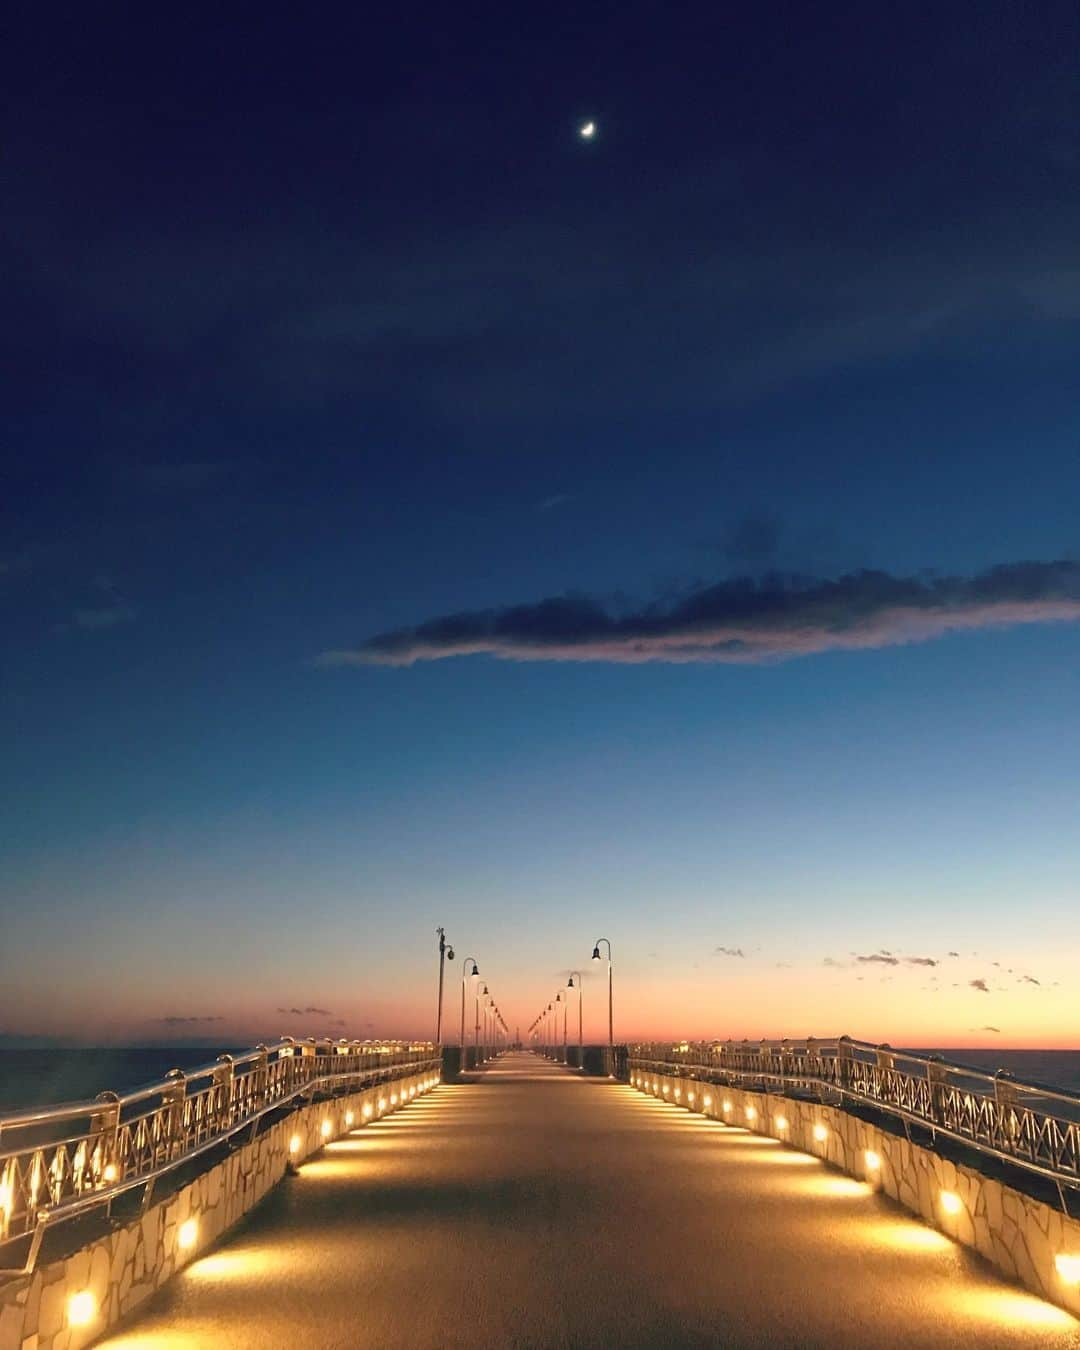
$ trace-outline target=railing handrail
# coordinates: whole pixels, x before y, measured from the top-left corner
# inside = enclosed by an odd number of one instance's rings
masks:
[[[220,1056],[216,1059],[182,1071],[185,1083],[213,1076],[230,1062],[233,1069],[259,1061],[264,1056],[279,1055],[281,1051],[307,1046],[331,1046],[334,1054],[343,1053],[337,1047],[348,1047],[345,1053],[379,1054],[416,1053],[434,1049],[434,1042],[404,1041],[399,1042],[334,1040],[330,1038],[298,1040],[285,1038],[267,1046],[255,1048],[236,1055]],[[121,1096],[109,1096],[108,1103],[103,1102],[103,1093],[94,1098],[25,1109],[0,1116],[0,1137],[9,1129],[54,1121],[58,1122],[100,1112],[105,1104],[126,1106],[159,1095],[175,1085],[176,1079],[167,1077],[132,1089]]]
[[[906,1132],[911,1124],[925,1126],[933,1137],[940,1133],[1055,1181],[1065,1209],[1064,1187],[1080,1188],[1080,1096],[1059,1088],[1019,1082],[1003,1071],[994,1074],[932,1057],[844,1037],[797,1040],[668,1042],[640,1043],[629,1047],[630,1061],[674,1068],[696,1075],[778,1087],[783,1092],[800,1089],[814,1093],[819,1100],[851,1100],[878,1108],[902,1120]]]
[[[254,1128],[263,1116],[302,1097],[369,1085],[407,1075],[410,1069],[439,1064],[439,1047],[428,1041],[356,1041],[322,1038],[299,1041],[286,1038],[233,1056],[228,1054],[187,1071],[173,1070],[162,1079],[123,1094],[104,1092],[94,1099],[14,1112],[0,1118],[0,1245],[33,1236],[31,1265],[45,1224],[110,1200],[137,1185],[152,1186],[154,1179],[248,1126]]]
[[[809,1037],[799,1039],[737,1040],[733,1039],[670,1043],[673,1051],[682,1046],[753,1052],[764,1048],[773,1053],[788,1053],[836,1051],[841,1044],[869,1054],[887,1053],[895,1059],[922,1066],[924,1070],[933,1065],[943,1070],[961,1074],[966,1078],[977,1078],[987,1085],[990,1096],[998,1082],[1005,1081],[1017,1093],[1029,1092],[1080,1108],[1080,1094],[1068,1092],[1058,1086],[1039,1083],[1032,1080],[1018,1080],[1010,1072],[1003,1069],[991,1073],[984,1069],[943,1058],[936,1055],[922,1055],[912,1051],[897,1049],[886,1043],[873,1043],[841,1036],[828,1038]],[[667,1042],[630,1044],[629,1051],[632,1055],[640,1049],[669,1044]]]

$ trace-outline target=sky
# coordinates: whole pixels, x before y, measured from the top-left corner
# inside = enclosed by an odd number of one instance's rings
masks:
[[[522,1030],[580,968],[587,1038],[606,1036],[605,974],[588,960],[599,935],[612,941],[617,1038],[849,1035],[899,1045],[1080,1046],[1080,380],[1080,16],[1072,3],[979,5],[642,4],[344,7],[15,4],[0,49],[0,405],[3,409],[0,492],[0,1037],[129,1043],[251,1040],[280,1035],[432,1035],[439,924],[454,946],[445,1018],[458,1027],[462,958],[474,954],[507,1023]]]

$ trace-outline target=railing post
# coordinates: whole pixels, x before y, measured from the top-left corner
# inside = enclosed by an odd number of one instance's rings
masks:
[[[929,1087],[931,1120],[936,1124],[946,1124],[945,1089],[948,1079],[948,1067],[940,1056],[931,1056],[927,1063],[927,1076]]]
[[[184,1151],[184,1110],[186,1095],[186,1076],[182,1070],[175,1068],[166,1073],[167,1087],[162,1096],[168,1107],[166,1120],[165,1157],[170,1158]]]
[[[1019,1096],[1012,1075],[1004,1069],[999,1069],[994,1076],[994,1090],[998,1124],[1008,1141],[1010,1149],[1015,1149],[1017,1140],[1018,1128],[1016,1109],[1018,1104]]]
[[[234,1117],[233,1101],[234,1095],[233,1085],[235,1074],[233,1057],[225,1052],[218,1057],[214,1075],[215,1090],[213,1115],[215,1130],[226,1128],[231,1125]]]
[[[251,1111],[260,1110],[269,1104],[269,1052],[265,1044],[261,1043],[255,1047],[257,1055],[257,1068],[253,1071],[255,1078],[255,1090],[253,1096],[254,1100],[250,1104]]]
[[[99,1152],[96,1180],[106,1184],[107,1170],[112,1165],[118,1177],[119,1173],[119,1163],[116,1157],[120,1110],[119,1097],[115,1092],[106,1091],[99,1094],[95,1100],[102,1105],[100,1114],[95,1112],[91,1119],[91,1133],[98,1132],[97,1148],[89,1152],[92,1160],[94,1152]]]
[[[876,1085],[878,1098],[884,1102],[890,1102],[894,1097],[892,1072],[895,1068],[895,1057],[890,1046],[885,1042],[875,1048],[875,1056],[877,1072],[877,1081]]]
[[[837,1042],[837,1071],[838,1085],[842,1091],[852,1091],[854,1078],[854,1053],[850,1036],[841,1036]]]

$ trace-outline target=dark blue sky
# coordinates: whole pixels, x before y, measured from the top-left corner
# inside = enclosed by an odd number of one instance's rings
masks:
[[[1,43],[2,535],[3,900],[12,913],[0,1030],[151,1036],[166,1017],[222,1017],[235,1032],[279,1030],[275,1002],[330,1007],[351,1032],[427,1030],[426,933],[439,921],[497,972],[507,1013],[529,1022],[559,967],[579,964],[602,929],[618,940],[627,992],[625,1029],[962,1036],[993,1023],[1015,1039],[1076,1039],[1080,1022],[1051,992],[1056,956],[1077,949],[1077,627],[1080,592],[1080,18],[1074,4],[638,6],[342,7],[16,6]],[[974,963],[935,1000],[886,971],[871,1003],[852,962],[880,947]],[[1044,986],[979,991],[984,965],[1027,944]],[[740,1004],[732,964],[749,990],[782,970],[786,993],[769,1013]],[[648,645],[687,637],[715,645],[673,665]],[[372,666],[372,651],[418,654],[433,662]],[[659,1012],[676,977],[686,992],[669,1026]]]

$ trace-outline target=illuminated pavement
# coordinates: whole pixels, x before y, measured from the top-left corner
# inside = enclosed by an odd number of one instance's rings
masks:
[[[529,1055],[511,1055],[469,1085],[441,1087],[398,1114],[332,1144],[279,1187],[218,1250],[198,1260],[159,1294],[128,1330],[101,1343],[115,1350],[287,1350],[346,1347],[751,1347],[1080,1347],[1080,1325],[1058,1309],[997,1280],[976,1259],[856,1183],[779,1144],[644,1097],[629,1087],[579,1078]]]

